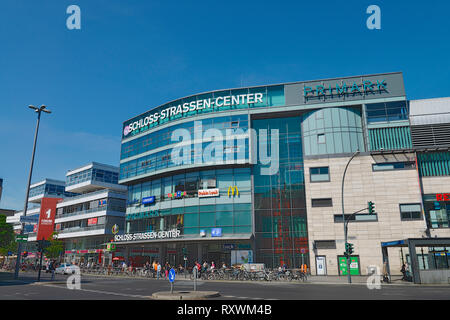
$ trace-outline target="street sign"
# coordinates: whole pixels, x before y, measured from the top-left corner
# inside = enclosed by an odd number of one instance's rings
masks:
[[[16,235],[16,242],[20,242],[25,243],[23,242],[28,242],[28,235],[24,235],[26,234],[22,235]]]
[[[174,282],[176,275],[175,271],[172,267],[169,272],[168,278],[170,283]]]

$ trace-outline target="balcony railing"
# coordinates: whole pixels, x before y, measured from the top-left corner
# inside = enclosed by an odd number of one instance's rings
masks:
[[[105,229],[105,225],[96,225],[98,226],[84,227],[76,227],[68,228],[58,231],[58,233],[62,234],[75,232],[90,231],[102,229]]]
[[[78,211],[70,213],[56,214],[56,219],[69,217],[87,214],[95,212],[104,211],[110,211],[121,212],[125,213],[126,212],[126,208],[124,207],[112,205],[102,205],[104,206],[99,206],[99,207],[86,210]]]
[[[97,191],[83,194],[76,196],[63,199],[63,200],[59,202],[62,203],[79,199],[96,195],[101,194],[106,192],[108,193],[108,197],[112,197],[116,194],[117,195],[123,196],[127,196],[127,192],[123,191],[119,191],[108,189],[103,189]]]

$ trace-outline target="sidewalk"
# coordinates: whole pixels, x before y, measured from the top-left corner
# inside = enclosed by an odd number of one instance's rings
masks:
[[[313,276],[308,276],[307,283],[328,284],[348,284],[348,276],[323,276],[311,275]],[[384,283],[382,284],[389,285],[393,284],[410,285],[415,283],[400,280],[403,276],[397,276],[393,275],[395,276],[391,276],[391,283]],[[351,276],[351,284],[361,284],[366,285],[368,280],[369,276]]]

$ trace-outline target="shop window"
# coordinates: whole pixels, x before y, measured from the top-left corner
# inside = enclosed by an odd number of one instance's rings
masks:
[[[400,204],[400,208],[401,220],[404,221],[417,220],[421,220],[422,218],[421,211],[421,204]]]

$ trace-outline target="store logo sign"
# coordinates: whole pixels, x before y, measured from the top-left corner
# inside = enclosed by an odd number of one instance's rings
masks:
[[[439,201],[450,201],[450,193],[444,193],[440,194],[436,194],[436,200]]]
[[[169,121],[173,119],[177,119],[184,116],[195,115],[199,110],[208,109],[213,109],[218,112],[222,108],[228,108],[232,106],[245,105],[251,106],[254,105],[264,106],[266,105],[263,93],[247,93],[249,94],[234,95],[220,96],[213,98],[202,99],[171,106],[165,109],[159,109],[158,112],[148,113],[140,119],[130,123],[124,127],[123,133],[125,137],[130,133],[135,131],[140,132],[147,130],[151,127],[162,123],[163,120]]]
[[[206,197],[218,197],[220,195],[218,187],[213,189],[206,189],[198,190],[198,196],[199,198]]]
[[[211,231],[211,236],[214,237],[221,237],[222,235],[222,228],[213,228]]]
[[[123,133],[125,137],[126,136],[132,131],[129,125],[125,126]]]
[[[173,199],[180,199],[187,195],[187,192],[185,191],[178,191],[174,193],[169,193],[168,196],[168,198]]]
[[[111,230],[114,235],[116,235],[119,231],[119,227],[116,223],[115,226],[114,224]]]
[[[142,204],[153,204],[155,201],[155,196],[149,196],[151,197],[146,197],[142,199]]]
[[[127,214],[126,216],[126,220],[133,220],[149,218],[161,216],[159,210],[150,210],[152,211],[140,212],[141,213]]]
[[[376,83],[372,83],[372,82],[368,80],[360,83],[354,82],[351,86],[344,82],[338,83],[334,86],[330,85],[318,85],[314,87],[310,86],[305,86],[303,90],[303,94],[304,98],[326,96],[331,96],[335,95],[338,96],[350,94],[372,92],[377,91],[381,92],[383,91],[387,91],[387,87],[386,80],[376,81]]]
[[[119,242],[126,242],[131,241],[146,240],[161,239],[172,238],[176,238],[180,237],[181,233],[182,232],[178,229],[173,229],[171,230],[154,232],[156,231],[142,233],[138,233],[119,235],[115,235],[114,240],[114,241]]]
[[[239,196],[239,191],[237,186],[230,186],[228,189],[228,193],[227,193],[230,198],[230,195],[235,196]]]

